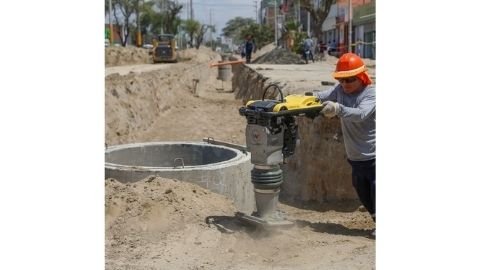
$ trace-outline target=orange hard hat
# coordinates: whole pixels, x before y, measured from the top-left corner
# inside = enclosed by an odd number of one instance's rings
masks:
[[[337,63],[335,72],[333,73],[333,77],[336,79],[341,78],[352,77],[357,75],[363,72],[367,71],[366,67],[362,59],[357,55],[353,53],[344,53],[339,59]]]

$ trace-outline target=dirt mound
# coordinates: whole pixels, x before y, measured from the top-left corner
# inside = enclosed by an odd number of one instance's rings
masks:
[[[148,64],[152,63],[151,57],[149,54],[150,49],[140,48],[135,47],[131,46],[125,47],[109,47],[105,48],[105,66],[109,67],[114,66],[130,65],[139,64]],[[220,59],[220,56],[215,52],[208,48],[201,46],[198,50],[194,48],[187,49],[183,50],[177,50],[178,61],[180,62],[191,61],[195,63],[202,63],[210,61],[214,59]]]
[[[147,254],[155,253],[157,248],[149,249],[152,245],[159,244],[164,252],[168,252],[167,243],[167,237],[176,237],[175,232],[183,231],[191,224],[207,226],[204,221],[207,216],[229,215],[234,212],[233,203],[225,197],[211,192],[196,185],[158,177],[151,177],[135,183],[124,184],[112,179],[105,179],[105,218],[106,233],[105,237],[106,253],[106,263],[107,269],[117,269],[112,265],[127,265]],[[145,269],[144,265],[135,269]],[[186,269],[184,268],[172,268],[176,269]]]
[[[280,48],[276,48],[269,52],[264,54],[253,61],[253,63],[258,64],[303,64],[304,62],[299,55],[293,53],[285,49]]]
[[[130,220],[128,223],[129,230],[137,230],[142,232],[154,230],[155,231],[167,231],[181,227],[186,223],[191,222],[204,222],[204,217],[212,215],[224,215],[234,213],[234,209],[233,202],[224,196],[212,192],[197,185],[185,182],[153,176],[152,177],[133,183],[123,184],[114,179],[105,179],[105,197],[106,225],[108,234],[107,238],[111,236],[114,239],[117,232],[126,228],[117,225],[123,224],[126,220]]]
[[[146,64],[150,62],[150,57],[148,54],[148,49],[133,47],[130,46],[126,47],[109,47],[105,48],[105,66],[115,66],[135,64]]]
[[[178,55],[180,61],[186,61],[190,60],[196,63],[203,63],[211,61],[215,59],[220,60],[221,58],[219,54],[206,47],[201,46],[198,50],[194,48],[193,48],[182,50],[177,51]]]
[[[297,223],[293,228],[282,230],[260,230],[244,225],[234,217],[235,210],[232,201],[223,196],[189,183],[157,177],[151,177],[134,183],[124,184],[112,179],[105,179],[105,223],[106,269],[241,269],[245,270],[266,269],[371,269],[375,259],[374,252],[374,241],[364,237],[373,225],[365,212],[343,213],[328,210],[321,212],[300,209],[280,204],[280,209]]]
[[[261,48],[255,52],[253,56],[256,58],[258,58],[270,52],[276,48],[275,43],[272,42],[272,43],[266,45]]]

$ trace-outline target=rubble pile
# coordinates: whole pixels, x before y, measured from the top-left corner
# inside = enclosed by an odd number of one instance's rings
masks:
[[[276,48],[270,52],[263,55],[257,58],[252,62],[255,64],[304,64],[304,62],[301,58],[301,56],[282,48]]]

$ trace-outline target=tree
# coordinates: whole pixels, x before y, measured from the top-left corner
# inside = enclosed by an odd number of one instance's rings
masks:
[[[222,28],[223,35],[226,37],[232,38],[233,42],[237,44],[243,41],[244,37],[242,34],[242,30],[249,27],[249,25],[251,25],[256,24],[254,20],[250,18],[236,17],[235,18],[230,20],[226,23],[226,27]]]
[[[314,2],[317,2],[313,0],[300,0],[300,5],[303,7],[310,13],[312,21],[314,35],[318,37],[320,37],[322,33],[322,26],[330,11],[332,4],[336,2],[336,0],[321,0],[317,8],[315,8]]]
[[[206,33],[209,27],[208,25],[202,24],[200,28],[196,34],[196,42],[195,46],[197,50],[198,50],[203,41],[205,33]]]
[[[167,1],[167,6],[166,4],[167,9],[164,16],[164,29],[165,33],[173,34],[177,34],[178,32],[178,27],[181,23],[181,19],[177,16],[181,11],[183,7],[183,5],[175,3],[176,2],[171,1]]]
[[[193,40],[195,37],[196,33],[198,33],[201,27],[199,22],[195,20],[191,19],[189,19],[184,21],[184,26],[183,26],[186,32],[189,36],[189,41],[188,43],[190,47],[193,47]]]
[[[184,6],[173,1],[165,0],[155,0],[146,2],[142,5],[141,10],[140,22],[142,34],[149,36],[164,33],[172,34],[176,35],[178,32],[178,27],[181,23],[181,19],[178,16]]]
[[[196,49],[199,49],[200,46],[203,42],[204,36],[208,29],[210,29],[210,31],[215,32],[215,28],[213,25],[209,25],[203,24],[200,28],[195,35],[196,35]]]
[[[125,47],[129,36],[132,30],[132,26],[130,24],[131,19],[132,15],[136,12],[137,2],[138,0],[112,0],[112,7],[113,15],[116,27],[116,31],[121,40],[121,45]]]
[[[256,23],[253,23],[241,29],[240,34],[239,36],[243,38],[242,39],[248,35],[252,35],[253,39],[254,38],[257,49],[259,49],[268,44],[274,41],[274,30],[270,27],[266,25],[262,26]]]
[[[112,7],[113,15],[116,27],[116,31],[120,37],[123,46],[126,46],[127,40],[131,33],[140,28],[142,35],[146,35],[163,33],[174,34],[174,35],[178,33],[178,27],[181,23],[179,16],[183,6],[175,1],[169,0],[154,0],[150,1],[142,0],[112,0]],[[105,0],[105,12],[107,15],[108,0]]]
[[[162,21],[161,14],[158,14],[154,9],[155,2],[150,1],[148,2],[144,2],[144,3],[141,8],[142,12],[141,11],[140,19],[141,31],[143,36],[147,36],[147,38],[144,37],[145,40],[148,40],[152,38],[152,33],[159,33],[162,25]]]

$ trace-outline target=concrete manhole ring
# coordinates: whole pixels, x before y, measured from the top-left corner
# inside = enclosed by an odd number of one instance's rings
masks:
[[[109,146],[105,152],[105,178],[112,178],[125,183],[138,181],[153,175],[173,179],[195,183],[214,192],[225,195],[233,200],[237,209],[250,211],[254,208],[253,201],[253,187],[251,183],[250,172],[252,168],[249,152],[244,152],[237,149],[219,145],[215,145],[204,142],[149,142]]]

